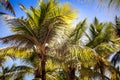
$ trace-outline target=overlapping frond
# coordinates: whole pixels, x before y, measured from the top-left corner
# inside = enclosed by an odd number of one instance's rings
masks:
[[[84,21],[78,23],[73,31],[70,36],[71,38],[71,42],[73,43],[77,43],[75,44],[79,43],[79,39],[82,37],[85,32],[87,28],[86,29],[87,19],[82,20]]]
[[[91,37],[92,40],[87,43],[87,46],[91,47],[92,48],[93,48],[100,44],[104,42],[108,42],[112,40],[113,38],[114,40],[115,35],[114,28],[112,24],[113,23],[109,23],[101,24],[103,23],[98,23],[98,21],[95,17],[94,24],[91,24],[90,28],[90,32],[89,37]],[[88,35],[87,34],[87,36],[88,36]]]
[[[24,63],[32,65],[34,68],[40,67],[41,64],[39,63],[41,62],[39,58],[37,53],[35,52],[31,52],[31,55],[29,56],[27,56],[21,60],[24,62]]]
[[[11,4],[9,0],[0,0],[0,7],[2,4],[3,9],[9,10],[12,14],[13,13],[14,16],[15,14],[15,12],[12,5]]]
[[[10,78],[17,79],[18,77],[22,79],[23,79],[26,73],[31,73],[33,69],[32,67],[26,66],[22,65],[24,66],[20,65],[22,66],[17,66],[13,65],[9,68],[10,67],[4,67],[6,68],[2,67],[2,72],[1,73],[3,74],[0,75],[0,79],[12,79]]]
[[[0,66],[2,66],[4,62],[6,62],[8,60],[5,56],[1,55],[0,56]]]
[[[84,48],[80,47],[76,47],[74,46],[70,48],[70,52],[74,58],[75,57],[78,58],[78,59],[82,65],[84,65],[86,67],[94,65],[96,62],[95,63],[96,57],[96,52],[93,50],[87,47],[82,47]]]
[[[120,20],[116,15],[115,20],[115,29],[117,36],[119,36],[120,38]]]
[[[33,29],[32,25],[28,23],[28,21],[27,20],[19,19],[9,19],[11,20],[7,20],[7,22],[10,26],[11,30],[16,33],[30,35],[31,36],[35,36],[35,31]]]
[[[31,54],[30,50],[26,49],[28,48],[24,48],[20,47],[22,48],[18,47],[13,47],[15,46],[11,47],[8,47],[0,49],[0,56],[7,56],[13,58],[11,59],[18,58],[26,58],[30,56],[31,56]]]
[[[84,67],[83,67],[78,71],[80,71],[80,75],[81,74],[79,78],[82,79],[80,78],[85,79],[85,78],[90,79],[100,79],[100,77],[104,77],[105,80],[110,80],[108,77],[103,74],[102,74],[98,72],[93,69],[88,68]]]
[[[99,57],[97,61],[97,63],[94,70],[96,71],[97,69],[99,71],[100,69],[100,73],[104,74],[104,75],[108,74],[108,71],[110,73],[109,78],[110,79],[120,79],[120,73],[118,68],[116,68],[112,65],[110,64],[112,63],[104,59]],[[101,65],[102,65],[102,66],[101,67]]]
[[[118,51],[113,57],[111,61],[115,67],[120,61],[120,52]]]
[[[102,43],[98,45],[95,49],[95,50],[99,55],[100,56],[106,58],[110,56],[112,54],[117,50],[118,50],[117,46],[112,43]]]
[[[113,5],[118,8],[120,7],[120,0],[109,0],[109,6]]]
[[[1,38],[0,37],[1,42],[2,40],[4,44],[10,44],[16,46],[26,47],[27,45],[27,48],[32,48],[34,43],[37,42],[33,39],[34,38],[28,35],[20,34],[15,34],[13,35]]]

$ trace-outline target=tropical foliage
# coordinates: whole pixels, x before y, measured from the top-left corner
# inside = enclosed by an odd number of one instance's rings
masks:
[[[14,18],[5,20],[6,22],[10,27],[11,31],[13,31],[13,34],[5,37],[0,38],[0,40],[4,43],[2,44],[7,44],[7,47],[3,48],[0,49],[0,68],[1,66],[0,75],[0,79],[3,80],[24,80],[24,76],[27,74],[33,74],[34,76],[34,80],[97,80],[95,79],[102,80],[119,80],[120,78],[120,74],[119,67],[115,67],[118,62],[119,62],[120,56],[119,47],[120,49],[119,28],[119,20],[116,16],[116,25],[115,25],[111,22],[104,22],[106,23],[100,22],[95,16],[93,23],[89,24],[87,24],[87,19],[83,19],[85,20],[79,22],[75,27],[71,26],[77,16],[76,11],[70,7],[71,6],[67,3],[63,4],[59,4],[58,1],[54,0],[41,0],[38,5],[39,6],[35,8],[31,6],[30,10],[25,8],[22,4],[20,5],[21,9],[25,12],[27,17],[25,18]],[[14,60],[19,59],[24,63],[27,65],[13,65],[10,67],[5,67],[4,64],[8,58],[10,58]],[[109,58],[111,55],[115,55],[112,59],[110,63]],[[109,4],[113,4],[113,0],[110,0]],[[4,0],[2,0],[1,3],[2,4]],[[117,53],[114,52],[118,51]]]

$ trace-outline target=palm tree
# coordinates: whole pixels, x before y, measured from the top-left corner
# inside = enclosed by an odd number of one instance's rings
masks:
[[[2,4],[2,7],[6,9],[7,10],[8,10],[12,13],[13,13],[14,16],[15,14],[15,12],[12,5],[11,4],[9,0],[0,0],[0,7]],[[2,13],[1,11],[0,14]]]
[[[109,78],[105,76],[104,71],[103,69],[106,68],[112,64],[107,64],[109,63],[106,59],[112,53],[118,49],[119,48],[116,48],[114,43],[112,42],[115,37],[111,37],[111,35],[115,35],[114,31],[113,33],[114,28],[113,28],[111,23],[103,24],[104,23],[99,23],[98,19],[96,17],[94,21],[91,25],[89,29],[91,31],[88,31],[88,29],[86,33],[86,28],[85,25],[86,21],[80,22],[77,26],[73,31],[70,38],[67,42],[68,43],[67,45],[65,44],[62,49],[63,50],[58,50],[63,52],[61,52],[65,58],[65,56],[67,56],[69,57],[65,59],[71,60],[69,59],[72,58],[76,58],[74,59],[79,60],[82,67],[82,69],[80,69],[80,73],[82,73],[82,77],[83,79],[86,76],[86,78],[91,77],[89,76],[88,75],[88,74],[85,74],[82,72],[88,73],[86,71],[91,72],[89,71],[93,71],[91,73],[93,74],[91,78],[94,78],[96,73],[97,75],[98,76],[103,79],[109,79]],[[82,47],[84,48],[79,47],[82,45],[78,44],[80,43],[79,39],[83,36],[83,32],[85,37],[86,35],[86,39],[88,39],[86,43]],[[67,65],[70,65],[69,66],[76,70],[76,67],[73,67],[71,66],[72,62],[72,61],[70,61],[71,63]],[[100,65],[105,65],[105,67],[104,68]],[[66,64],[65,62],[67,69],[69,69]],[[65,45],[67,46],[68,48],[65,47]],[[72,54],[72,57],[69,56]],[[84,69],[88,69],[85,71],[84,70]],[[68,53],[69,55],[65,54]],[[93,69],[90,68],[92,67]],[[71,49],[70,47],[71,45]],[[75,62],[74,60],[73,62]],[[89,47],[86,47],[87,46]],[[84,77],[83,76],[84,75]]]
[[[111,65],[110,62],[109,63],[106,59],[112,54],[110,53],[114,53],[118,48],[117,48],[115,43],[112,41],[117,38],[115,34],[113,25],[110,23],[105,24],[101,23],[100,24],[97,18],[95,18],[93,24],[90,25],[90,34],[86,34],[86,35],[88,38],[89,42],[85,44],[87,45],[86,46],[90,47],[90,48],[94,49],[97,54],[95,55],[98,55],[98,58],[95,70],[97,67],[98,69],[99,70],[101,74],[105,74],[105,70],[107,69],[104,69]],[[103,75],[102,78],[103,79],[104,79]],[[106,66],[103,66],[104,65]]]
[[[39,58],[41,62],[41,75],[39,75],[39,78],[42,78],[42,80],[46,80],[46,75],[45,77],[46,71],[45,72],[46,57],[47,52],[48,54],[49,49],[53,48],[55,45],[56,44],[64,43],[64,41],[67,37],[68,32],[67,32],[70,27],[67,25],[71,23],[71,20],[75,18],[76,16],[75,12],[72,10],[71,9],[68,4],[65,4],[61,6],[57,4],[58,3],[54,0],[49,1],[49,0],[47,1],[43,1],[39,2],[39,7],[37,8],[30,7],[31,11],[28,11],[25,7],[21,5],[21,8],[26,12],[27,16],[27,18],[25,19],[16,19],[8,20],[8,24],[11,24],[12,26],[12,31],[16,33],[14,34],[0,39],[1,41],[2,39],[3,43],[9,43],[13,45],[14,47],[23,48],[31,50],[34,48],[37,53],[37,55]],[[65,35],[66,33],[66,36],[62,36]],[[48,43],[48,47],[47,45]]]

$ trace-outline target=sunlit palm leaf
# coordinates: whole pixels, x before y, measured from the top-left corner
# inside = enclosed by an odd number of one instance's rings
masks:
[[[113,45],[115,44],[109,43],[110,44],[106,43],[101,43],[103,44],[99,44],[95,49],[95,50],[99,55],[100,56],[106,58],[110,56],[112,54],[117,50],[119,49],[115,47],[117,46]]]
[[[81,64],[85,66],[86,67],[93,65],[97,62],[95,62],[96,58],[96,54],[95,51],[89,48],[85,47],[81,48],[83,47],[76,47],[74,46],[70,48],[70,52],[74,57],[75,55],[77,59],[78,58]],[[93,61],[94,61],[94,62],[93,63]]]
[[[78,23],[75,28],[71,34],[70,38],[71,36],[71,42],[76,43],[76,44],[79,43],[79,40],[82,36],[86,30],[87,19],[83,20],[83,21]]]
[[[100,77],[104,77],[105,80],[110,80],[108,77],[100,73],[95,71],[95,70],[83,67],[80,69],[80,75],[81,73],[80,78],[84,79],[85,76],[88,76],[90,80],[91,79],[99,79]]]
[[[26,49],[21,47],[22,48],[14,47],[8,47],[0,49],[0,55],[2,56],[6,56],[10,57],[14,59],[15,58],[25,58],[31,56],[31,54],[30,50]]]

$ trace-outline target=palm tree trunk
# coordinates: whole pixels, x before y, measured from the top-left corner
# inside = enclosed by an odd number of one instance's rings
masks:
[[[102,65],[104,65],[102,61],[99,61],[100,65],[99,63],[100,72],[103,76],[104,74],[104,66]],[[105,80],[105,78],[106,77],[102,76],[102,80]]]
[[[42,80],[46,80],[46,72],[45,68],[46,62],[46,57],[43,52],[41,55],[39,52],[38,56],[40,60],[41,58],[41,67],[40,65],[41,69],[39,71],[41,72],[37,72],[36,76],[34,77],[38,78],[41,78]]]
[[[45,65],[46,61],[44,60],[42,60],[41,63],[42,75],[42,80],[46,80],[46,76]]]
[[[68,77],[69,80],[75,80],[75,68],[70,66],[69,68]]]
[[[41,78],[41,74],[39,66],[37,70],[35,70],[35,77],[33,78],[37,79],[40,79]]]
[[[41,49],[39,49],[38,56],[41,61],[40,65],[41,64],[40,68],[41,66],[41,69],[39,73],[42,74],[38,77],[42,79],[40,80],[46,80],[46,70],[45,69],[46,65],[45,67],[46,63],[46,54],[45,56],[46,52],[43,48],[41,52]]]

